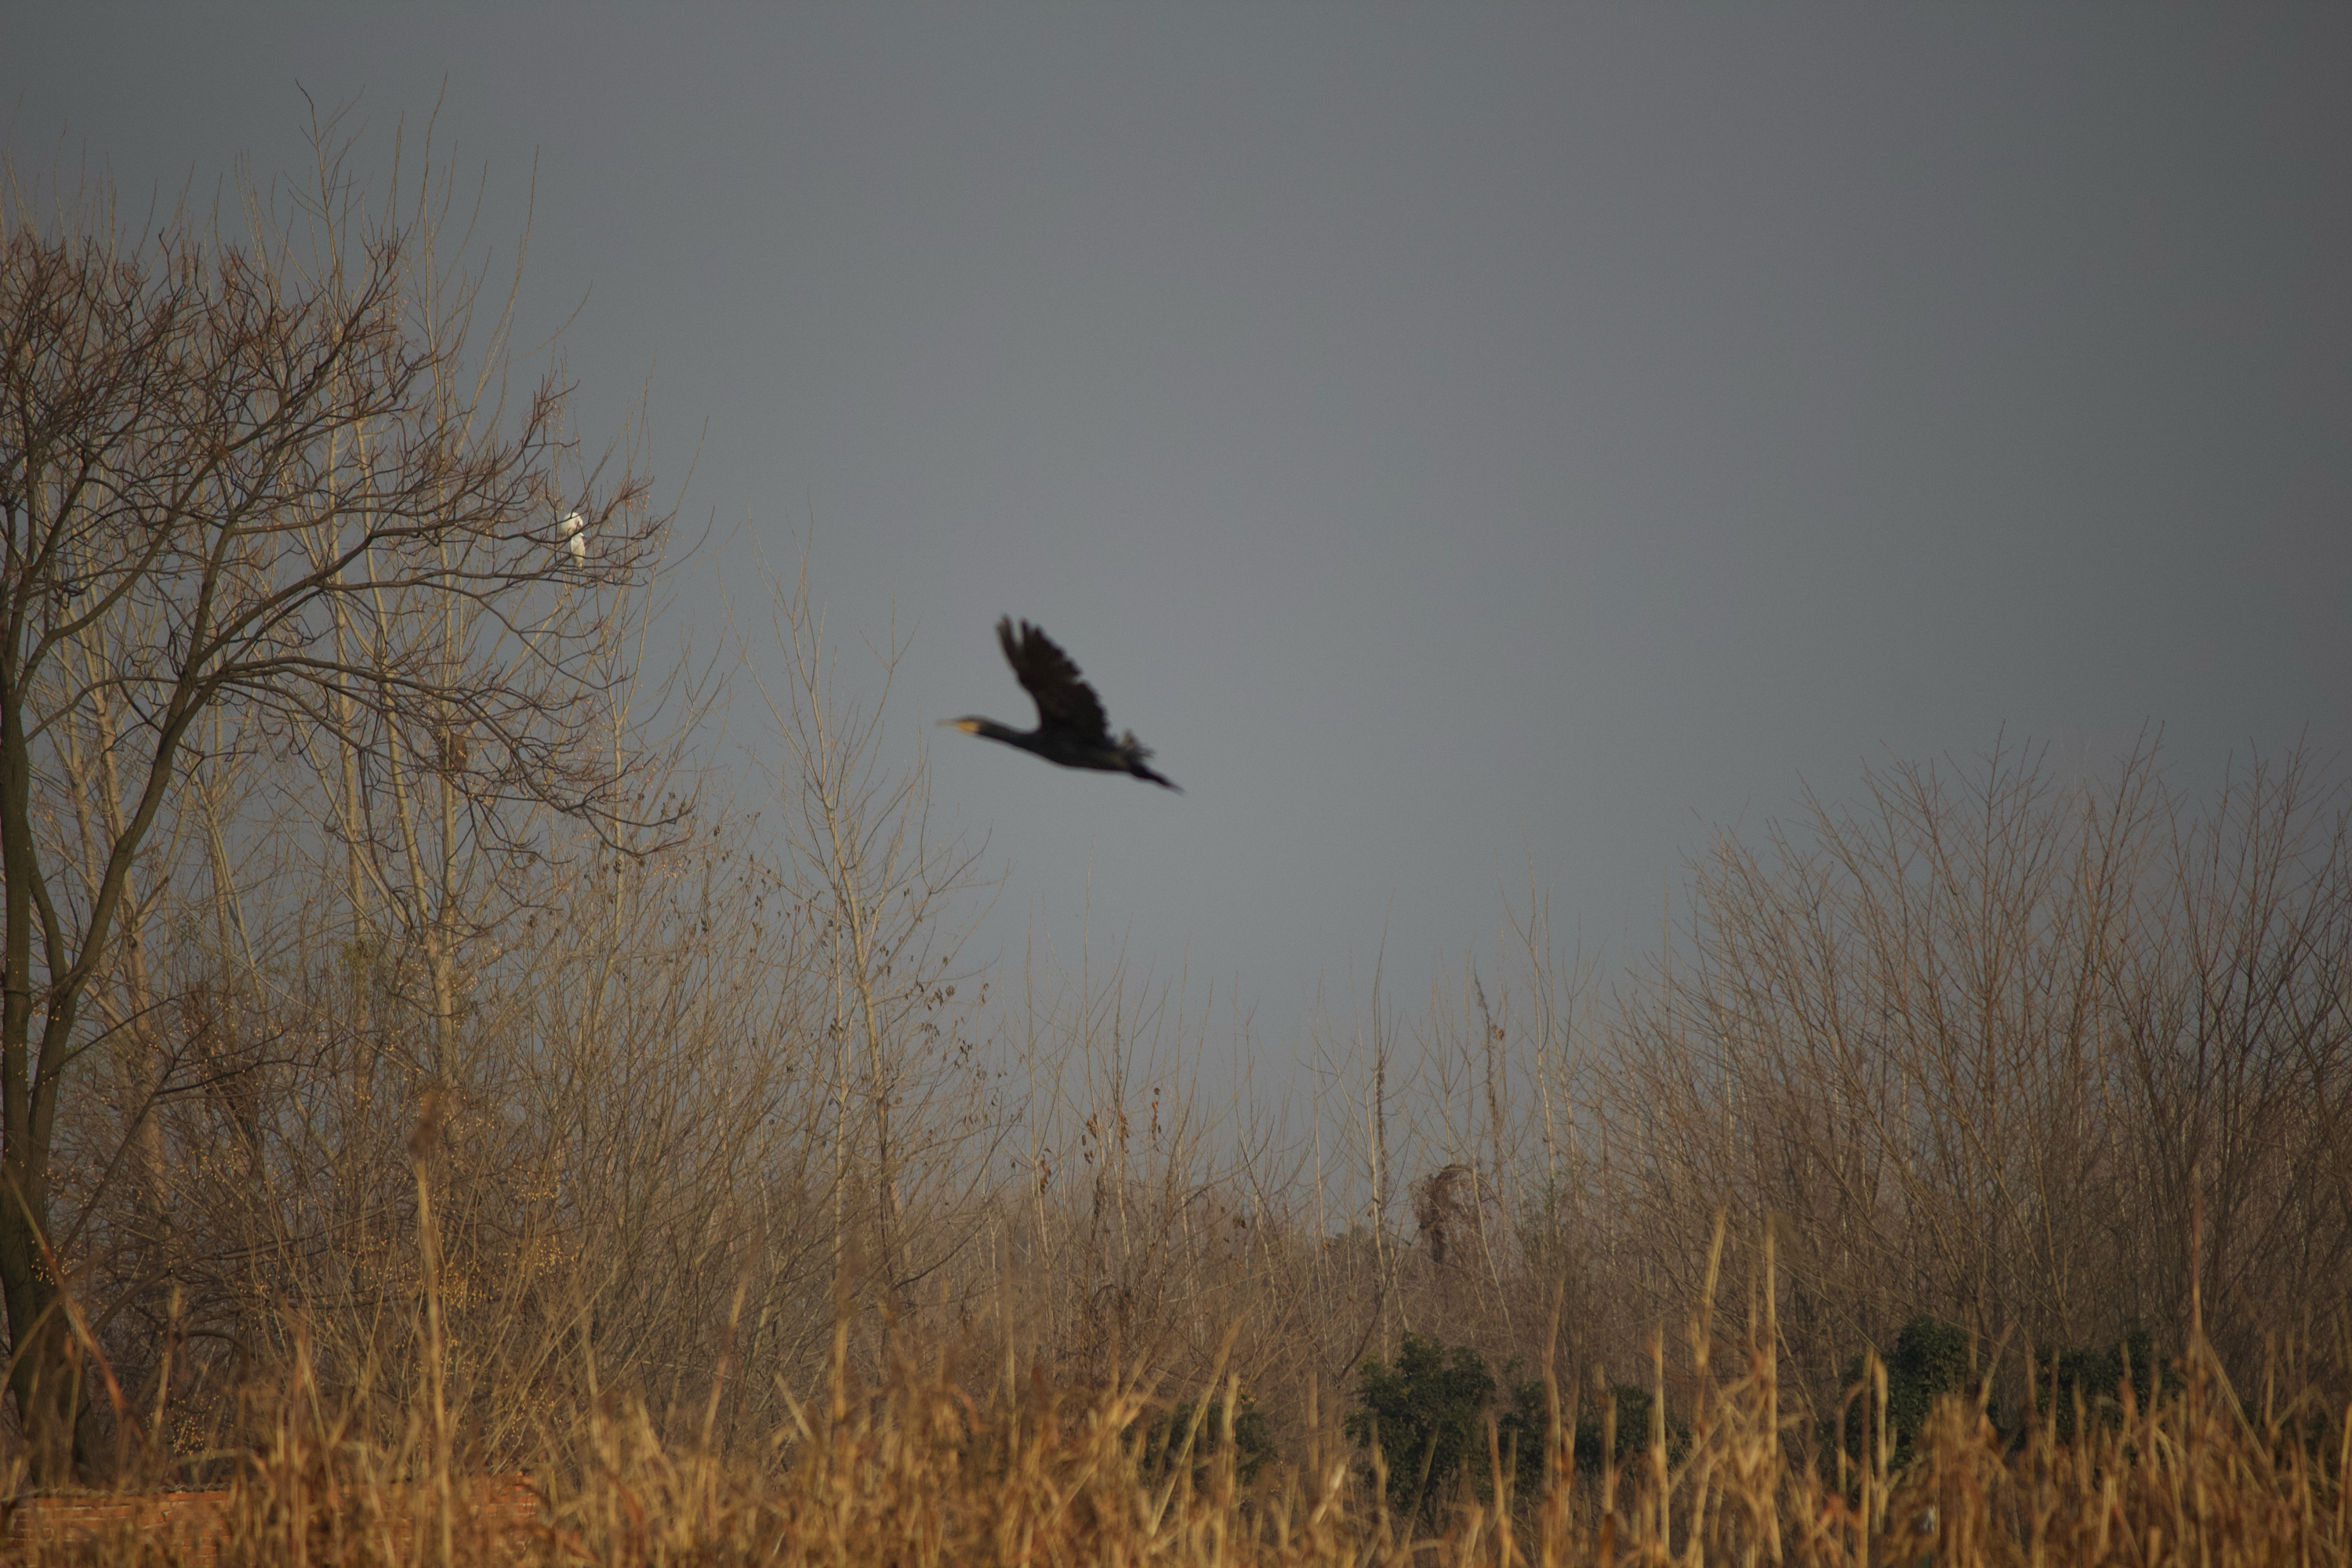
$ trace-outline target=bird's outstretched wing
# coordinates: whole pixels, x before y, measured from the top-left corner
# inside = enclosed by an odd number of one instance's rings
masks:
[[[1099,700],[1072,660],[1036,626],[1024,619],[1016,635],[1010,616],[1000,618],[997,629],[1002,647],[1021,685],[1032,696],[1039,711],[1041,731],[1065,731],[1087,739],[1108,741],[1106,720]]]

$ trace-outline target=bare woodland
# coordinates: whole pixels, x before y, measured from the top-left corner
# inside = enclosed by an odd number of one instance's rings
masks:
[[[894,761],[890,644],[838,652],[804,577],[780,571],[711,663],[649,667],[672,529],[630,440],[574,430],[562,366],[534,372],[511,337],[513,285],[468,251],[464,190],[430,163],[371,194],[322,139],[310,178],[135,222],[90,192],[44,205],[12,183],[0,218],[0,868],[5,892],[0,1254],[9,1337],[9,1439],[45,1482],[142,1466],[199,1477],[239,1454],[259,1394],[297,1363],[362,1427],[429,1405],[471,1463],[537,1452],[570,1413],[625,1393],[698,1441],[765,1444],[824,1374],[837,1325],[866,1365],[908,1344],[985,1373],[1016,1356],[1083,1385],[1130,1367],[1181,1385],[1227,1365],[1287,1442],[1349,1396],[1360,1363],[1411,1331],[1601,1380],[1633,1377],[1700,1285],[1719,1217],[1735,1282],[1775,1257],[1786,1362],[1825,1410],[1851,1358],[1924,1311],[1962,1327],[2020,1402],[2033,1346],[2181,1339],[2195,1303],[2234,1376],[2288,1353],[2339,1376],[2352,1330],[2352,822],[2340,780],[2300,755],[2246,762],[2217,795],[2176,793],[2153,746],[2101,777],[2061,777],[2032,749],[1874,770],[1696,858],[1657,955],[1620,973],[1560,951],[1537,891],[1501,911],[1501,938],[1403,1003],[1391,975],[1323,1007],[1288,1092],[1202,1091],[1220,1019],[1118,963],[984,968],[964,952],[987,888],[973,846],[935,834],[921,760]],[[761,771],[713,741],[719,711],[765,731]]]

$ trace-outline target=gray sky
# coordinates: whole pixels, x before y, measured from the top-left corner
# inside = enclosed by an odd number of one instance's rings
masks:
[[[1712,824],[1785,812],[1802,781],[1847,793],[1864,758],[1980,753],[2001,731],[2097,761],[2156,723],[2181,783],[2208,784],[2229,754],[2308,741],[2342,763],[2352,714],[2352,8],[2231,6],[1102,5],[413,8],[16,6],[0,15],[0,132],[21,170],[89,159],[133,195],[214,180],[241,153],[264,174],[302,166],[303,100],[359,102],[374,155],[446,91],[439,134],[492,182],[483,231],[509,250],[537,158],[530,320],[551,323],[586,299],[567,343],[591,433],[650,382],[660,466],[674,486],[701,442],[684,510],[789,552],[813,515],[815,581],[838,637],[911,628],[899,725],[974,711],[1030,721],[989,629],[1003,612],[1041,620],[1189,794],[1052,769],[991,743],[935,732],[935,797],[1008,877],[983,946],[1017,955],[1033,915],[1066,946],[1089,896],[1093,932],[1158,972],[1238,988],[1268,1044],[1290,1042],[1315,982],[1366,975],[1387,919],[1391,979],[1410,1000],[1435,962],[1493,942],[1504,890],[1547,889],[1560,933],[1623,958],[1651,939],[1664,881]],[[705,617],[749,553],[741,535],[698,563],[681,610]]]

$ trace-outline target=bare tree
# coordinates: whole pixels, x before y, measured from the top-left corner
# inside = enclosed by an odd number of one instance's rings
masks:
[[[500,802],[530,801],[587,820],[619,815],[626,799],[604,737],[602,639],[591,584],[632,581],[650,564],[660,530],[640,476],[563,482],[563,388],[548,378],[509,407],[505,342],[469,346],[464,313],[433,313],[433,234],[389,205],[371,214],[330,154],[320,187],[339,221],[323,229],[246,188],[244,233],[229,238],[183,207],[154,233],[125,234],[104,191],[87,192],[47,219],[11,174],[0,195],[0,866],[5,875],[5,1010],[0,1010],[0,1085],[7,1143],[0,1160],[0,1273],[12,1335],[11,1381],[38,1479],[68,1475],[80,1389],[78,1317],[53,1222],[52,1143],[72,1064],[100,1041],[83,1005],[137,910],[136,867],[208,760],[215,714],[244,721],[226,735],[331,733],[361,768],[411,755],[438,755],[450,807],[495,835]],[[118,808],[92,818],[96,854],[70,864],[46,851],[42,824],[70,809],[64,737],[78,731],[119,787]]]
[[[789,763],[781,792],[791,805],[775,879],[790,889],[816,945],[807,958],[827,990],[824,1033],[831,1112],[835,1287],[840,1300],[903,1310],[907,1291],[972,1235],[938,1236],[940,1210],[955,1206],[953,1185],[979,1180],[986,1156],[966,1164],[967,1150],[985,1148],[975,1045],[952,1006],[959,953],[971,925],[949,913],[954,896],[977,885],[978,852],[931,830],[927,768],[921,752],[896,771],[886,761],[884,720],[890,684],[905,646],[893,634],[877,649],[870,700],[861,702],[842,681],[808,585],[805,557],[793,578],[767,570],[769,642],[782,652],[782,670],[771,682],[747,643],[741,663]]]
[[[2059,780],[2030,752],[2000,749],[1963,773],[1901,763],[1868,773],[1853,806],[1808,797],[1804,816],[1756,848],[1726,836],[1695,868],[1696,914],[1658,967],[1632,986],[1617,1022],[1612,1109],[1617,1144],[1635,1156],[1616,1204],[1661,1301],[1696,1284],[1711,1215],[1729,1211],[1734,1237],[1774,1231],[1790,1287],[1782,1323],[1817,1378],[1915,1312],[1931,1311],[2021,1355],[2035,1343],[2084,1344],[2144,1327],[2179,1344],[2189,1330],[2192,1238],[2202,1226],[2204,1300],[2231,1302],[2242,1338],[2221,1347],[2246,1372],[2259,1370],[2262,1334],[2294,1330],[2303,1305],[2341,1299],[2352,1236],[2343,1131],[2352,1089],[2352,875],[2346,802],[2299,759],[2253,766],[2202,814],[2165,788],[2150,745],[2100,782]]]

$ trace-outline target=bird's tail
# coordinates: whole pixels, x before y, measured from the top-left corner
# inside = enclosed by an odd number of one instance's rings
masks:
[[[1129,770],[1133,775],[1161,785],[1181,794],[1181,788],[1150,767],[1149,761],[1154,754],[1153,751],[1138,741],[1132,731],[1123,732],[1120,742],[1120,751],[1129,764]]]

